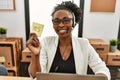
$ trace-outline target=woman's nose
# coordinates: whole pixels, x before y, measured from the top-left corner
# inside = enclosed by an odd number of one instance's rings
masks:
[[[63,21],[62,23],[61,21],[59,24],[60,27],[63,27],[64,25]]]

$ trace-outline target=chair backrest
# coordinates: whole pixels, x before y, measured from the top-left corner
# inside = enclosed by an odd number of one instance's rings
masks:
[[[8,71],[6,67],[0,64],[0,76],[8,76]]]

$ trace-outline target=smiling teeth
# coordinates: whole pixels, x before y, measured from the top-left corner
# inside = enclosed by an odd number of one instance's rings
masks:
[[[62,32],[66,32],[66,30],[59,30],[59,32],[64,33]]]

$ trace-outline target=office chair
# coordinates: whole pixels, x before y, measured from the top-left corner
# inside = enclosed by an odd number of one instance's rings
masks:
[[[0,64],[0,76],[8,76],[8,71],[6,67]]]

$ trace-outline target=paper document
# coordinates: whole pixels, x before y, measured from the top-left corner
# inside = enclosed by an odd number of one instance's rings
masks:
[[[36,33],[38,37],[40,37],[42,33],[44,26],[44,25],[39,23],[33,22],[32,25],[32,32]]]
[[[0,56],[0,62],[5,62],[5,57],[4,56]]]

